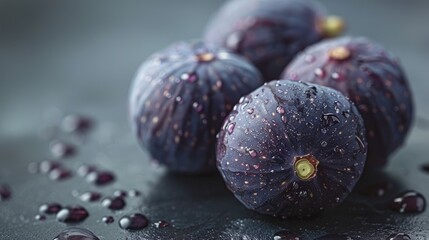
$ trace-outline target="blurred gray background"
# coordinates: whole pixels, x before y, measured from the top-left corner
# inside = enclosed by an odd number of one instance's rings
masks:
[[[48,158],[47,143],[39,136],[45,127],[58,121],[66,113],[81,113],[96,117],[98,127],[88,148],[78,157],[78,161],[90,161],[115,170],[120,162],[119,182],[114,187],[136,187],[144,191],[151,192],[159,179],[168,179],[160,185],[168,188],[172,180],[160,170],[154,170],[147,166],[145,158],[132,137],[128,125],[127,102],[128,87],[139,64],[152,53],[176,41],[199,38],[207,21],[223,2],[222,0],[126,0],[117,1],[107,0],[40,1],[32,0],[0,0],[0,183],[7,182],[14,190],[14,200],[9,203],[0,203],[0,239],[18,239],[24,236],[28,239],[50,239],[65,226],[50,220],[46,223],[34,223],[33,217],[38,203],[56,198],[72,202],[69,191],[79,180],[54,185],[45,179],[27,176],[25,169],[27,163]],[[348,24],[348,34],[366,36],[383,44],[400,58],[409,77],[417,105],[415,126],[406,147],[396,154],[386,171],[408,188],[429,192],[423,183],[428,182],[429,178],[420,173],[413,173],[424,161],[428,162],[429,96],[429,1],[373,0],[348,1],[338,0],[324,0],[324,4],[330,13],[343,16]],[[233,209],[240,208],[238,215],[243,214],[246,218],[229,216],[221,219],[213,225],[208,224],[214,216],[171,213],[177,218],[177,230],[156,231],[152,229],[140,234],[129,234],[118,230],[117,226],[101,227],[89,218],[85,226],[95,230],[104,239],[151,239],[158,239],[158,235],[166,234],[164,239],[183,236],[196,237],[210,233],[214,235],[227,234],[228,238],[244,235],[248,226],[261,226],[267,230],[256,233],[249,230],[249,239],[258,239],[264,231],[269,236],[284,224],[254,216],[241,207],[225,190],[219,189],[220,194],[228,199],[225,204],[211,203],[207,206],[205,200],[201,199],[194,206],[202,205],[201,212],[231,204]],[[342,228],[340,223],[320,224],[320,228],[307,231],[295,224],[297,231],[312,237],[327,231],[343,231],[359,232],[360,236],[403,229],[415,232],[416,239],[424,239],[424,235],[429,233],[429,219],[428,214],[406,219],[400,219],[383,227],[384,216],[373,217],[373,225],[351,226]],[[143,202],[135,205],[157,217],[155,209]],[[195,218],[199,225],[185,224]],[[160,209],[171,207],[168,203],[164,202]],[[357,222],[368,222],[363,218]],[[209,229],[224,228],[218,231]],[[208,183],[213,180],[202,179]]]

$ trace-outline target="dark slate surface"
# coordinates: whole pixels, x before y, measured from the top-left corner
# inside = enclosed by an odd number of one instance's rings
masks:
[[[429,1],[417,1],[354,1],[328,0],[324,1],[331,12],[346,16],[349,23],[350,34],[367,36],[380,42],[400,56],[409,76],[415,95],[417,114],[415,124],[406,146],[395,155],[385,172],[364,177],[367,183],[387,179],[395,185],[385,198],[367,198],[355,193],[342,206],[306,221],[291,220],[285,221],[259,215],[245,209],[225,188],[221,179],[217,175],[196,177],[172,175],[150,165],[131,134],[127,118],[127,98],[128,86],[140,62],[153,52],[177,40],[198,38],[211,13],[221,4],[221,0],[202,1],[198,0],[116,1],[101,0],[93,1],[32,1],[0,0],[0,182],[9,184],[13,192],[12,200],[0,203],[0,239],[51,239],[67,226],[50,217],[44,222],[33,221],[39,204],[52,201],[68,204],[78,203],[88,208],[91,216],[79,226],[89,229],[102,239],[271,239],[274,232],[283,229],[294,231],[309,239],[328,233],[347,233],[355,239],[383,239],[392,233],[402,231],[417,239],[429,239],[429,211],[419,215],[400,215],[387,210],[384,203],[398,192],[407,189],[415,189],[429,197],[429,175],[420,171],[420,165],[429,161],[429,118],[428,95],[429,31],[426,25],[429,21]],[[97,128],[85,140],[57,133],[56,137],[79,145],[79,154],[69,160],[64,160],[64,164],[75,171],[81,163],[90,163],[116,172],[118,180],[112,185],[97,189],[78,177],[62,182],[52,182],[44,175],[30,175],[26,169],[29,162],[49,159],[49,141],[41,134],[46,127],[58,123],[61,116],[70,113],[84,113],[97,119]],[[112,213],[97,204],[82,203],[71,195],[72,190],[99,190],[106,194],[112,194],[114,189],[139,189],[144,194],[139,198],[129,198],[127,207],[121,212]],[[153,222],[163,219],[174,225],[160,230],[152,226],[140,231],[131,233],[119,229],[117,223],[106,225],[100,221],[103,216],[111,214],[117,218],[131,212],[143,212]]]

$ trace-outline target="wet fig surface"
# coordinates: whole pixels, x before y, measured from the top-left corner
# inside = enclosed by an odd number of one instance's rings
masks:
[[[243,58],[218,48],[198,42],[192,43],[181,43],[175,44],[163,51],[156,53],[145,62],[138,71],[131,89],[130,98],[130,110],[134,131],[142,147],[147,149],[153,159],[157,162],[166,166],[172,171],[194,173],[215,170],[215,146],[216,136],[226,115],[230,112],[241,96],[254,90],[263,83],[260,73]]]
[[[400,64],[396,58],[386,51],[384,47],[366,38],[360,37],[343,37],[322,42],[308,48],[291,63],[283,74],[283,78],[315,83],[334,88],[346,95],[355,103],[364,119],[368,144],[368,157],[367,166],[371,168],[378,168],[386,164],[389,156],[403,144],[408,133],[413,119],[413,106],[412,95],[407,78]]]
[[[337,17],[330,17],[326,16],[322,6],[320,6],[314,1],[292,0],[233,0],[226,3],[215,15],[207,27],[205,36],[206,41],[229,49],[248,58],[262,73],[266,81],[278,79],[285,66],[290,62],[295,55],[306,47],[322,39],[338,35],[342,31],[343,25],[342,20]]]
[[[342,202],[351,191],[362,174],[366,157],[366,148],[365,131],[362,119],[354,104],[339,92],[333,89],[312,84],[283,80],[268,83],[241,99],[227,118],[219,135],[217,150],[218,167],[228,187],[245,206],[260,213],[281,217],[307,217],[327,208],[335,206]]]

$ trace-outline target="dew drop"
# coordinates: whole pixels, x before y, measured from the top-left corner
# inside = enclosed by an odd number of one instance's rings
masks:
[[[79,197],[80,200],[86,202],[94,202],[100,200],[100,199],[102,195],[100,193],[96,192],[86,192],[82,194]]]
[[[153,225],[157,228],[164,228],[169,226],[169,223],[163,220],[162,220],[155,222]]]
[[[48,203],[40,205],[39,209],[39,213],[44,214],[48,214],[48,215],[52,214],[56,214],[57,213],[63,208],[62,205],[61,205],[57,203]]]
[[[283,231],[276,232],[273,237],[273,240],[301,240],[301,238],[296,234],[292,232],[285,230],[281,230]]]
[[[91,231],[85,229],[79,228],[73,227],[75,228],[69,228],[63,231],[58,235],[53,239],[55,240],[99,240],[99,238],[94,235]]]
[[[315,75],[320,78],[324,78],[326,75],[326,74],[324,70],[320,68],[316,68],[314,72]]]
[[[56,215],[56,219],[61,222],[70,223],[80,222],[86,219],[89,215],[88,211],[84,208],[80,206],[73,206],[71,207],[67,207],[60,210]]]
[[[282,114],[286,113],[285,112],[285,111],[284,107],[280,106],[279,105],[276,109],[277,113]]]
[[[0,185],[0,202],[3,201],[8,200],[10,199],[12,194],[11,195],[11,191],[9,187],[5,185]]]
[[[148,220],[144,215],[136,213],[129,216],[125,216],[120,219],[119,221],[119,225],[122,229],[131,230],[140,230],[146,227],[147,226],[149,221]]]
[[[107,198],[103,199],[102,203],[101,203],[103,207],[105,207],[111,210],[119,210],[123,209],[126,205],[126,204],[125,200],[121,197],[116,197],[112,198]]]
[[[230,134],[232,134],[234,130],[235,126],[235,123],[232,123],[232,122],[228,124],[227,127],[227,132]]]
[[[103,218],[102,216],[102,221],[107,224],[110,224],[114,222],[114,217],[112,216],[104,216]]]
[[[413,191],[409,191],[401,194],[396,197],[391,201],[390,205],[390,209],[397,212],[402,213],[421,213],[425,211],[426,205],[426,201],[423,195],[417,192]]]

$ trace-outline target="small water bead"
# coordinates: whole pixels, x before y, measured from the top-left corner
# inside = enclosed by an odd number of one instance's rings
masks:
[[[426,202],[425,197],[421,194],[417,192],[413,191],[408,191],[399,195],[392,200],[390,204],[390,209],[397,212],[402,213],[421,213],[425,211],[426,206]]]
[[[276,111],[280,114],[284,114],[285,112],[285,111],[284,107],[280,106],[279,105],[276,109]]]
[[[273,240],[300,240],[303,238],[301,238],[296,234],[292,232],[285,230],[281,230],[283,231],[276,232],[273,237]]]
[[[56,215],[56,219],[61,222],[68,223],[74,223],[84,221],[89,215],[88,211],[84,208],[80,206],[72,206],[70,207],[66,207],[59,211]]]
[[[51,143],[50,148],[51,153],[53,156],[54,157],[58,159],[62,158],[66,158],[74,156],[76,154],[76,150],[75,146],[70,144],[58,141],[56,141]]]
[[[314,55],[308,54],[305,56],[305,61],[308,63],[313,63],[316,59]]]
[[[112,172],[106,171],[96,171],[90,173],[86,176],[86,180],[89,182],[99,186],[103,186],[111,183],[115,180],[115,176]]]
[[[61,125],[62,130],[69,133],[74,133],[81,134],[86,133],[92,129],[94,125],[94,123],[92,119],[88,117],[76,115],[69,115],[64,118]]]
[[[90,173],[97,171],[97,170],[95,166],[87,165],[82,165],[78,168],[77,173],[78,175],[82,177],[85,177]]]
[[[46,203],[39,206],[39,213],[44,214],[48,214],[48,215],[52,214],[56,214],[57,213],[63,208],[61,204],[55,203]]]
[[[117,197],[121,197],[123,198],[128,196],[127,192],[123,190],[115,190],[113,194],[113,196]]]
[[[102,221],[107,224],[110,224],[114,222],[114,217],[110,216],[104,216],[103,218],[102,216]]]
[[[253,108],[249,108],[248,110],[247,108],[247,113],[249,114],[253,114],[254,113],[254,109]]]
[[[37,214],[34,218],[36,219],[34,220],[41,221],[45,221],[46,220],[46,216],[45,215]]]
[[[320,78],[324,78],[326,75],[326,74],[324,70],[320,68],[316,68],[314,71],[314,73],[316,76]]]
[[[6,185],[2,184],[4,185],[0,185],[0,202],[6,200],[10,199],[12,195],[10,188]]]
[[[196,102],[194,102],[193,105],[192,105],[196,112],[201,113],[203,110],[203,105]]]
[[[126,204],[125,200],[121,197],[116,197],[112,198],[107,198],[103,199],[102,204],[102,206],[107,208],[111,210],[122,210],[126,205]]]
[[[54,161],[44,160],[38,164],[38,172],[43,173],[48,173],[52,171],[53,170],[58,169],[62,167],[62,164],[60,162]]]
[[[54,238],[53,240],[99,240],[99,238],[94,235],[91,231],[85,229],[79,228],[73,227],[75,228],[69,228],[63,231]]]
[[[326,147],[327,146],[327,142],[326,141],[322,141],[321,144],[322,147]]]
[[[324,124],[326,127],[330,127],[339,123],[340,123],[340,120],[335,114],[329,113],[325,114],[323,114],[322,117],[323,122],[324,120]]]
[[[49,172],[49,177],[51,180],[60,181],[65,180],[71,178],[73,174],[72,173],[70,170],[62,168],[58,168]]]
[[[135,189],[131,189],[133,190],[128,191],[128,195],[131,197],[136,197],[141,195],[141,192]]]
[[[95,192],[86,192],[82,194],[79,197],[80,200],[86,202],[94,202],[100,200],[101,196],[102,197],[101,193]]]
[[[257,156],[257,152],[253,149],[248,149],[247,151],[252,158],[255,158]]]
[[[182,74],[180,78],[181,78],[181,80],[187,81],[191,83],[193,83],[197,81],[198,79],[197,75],[193,73],[187,74],[189,73],[186,73]]]
[[[235,123],[232,123],[232,122],[228,124],[226,129],[229,134],[232,134],[234,130],[235,126]]]
[[[169,226],[169,223],[163,220],[162,220],[155,222],[153,225],[157,228],[164,228]]]
[[[404,233],[394,233],[396,234],[391,234],[390,236],[385,239],[387,240],[412,240],[412,238],[408,235]]]
[[[131,230],[140,230],[146,227],[147,226],[149,221],[148,220],[144,215],[138,213],[127,216],[122,217],[119,221],[119,225],[122,229]]]

